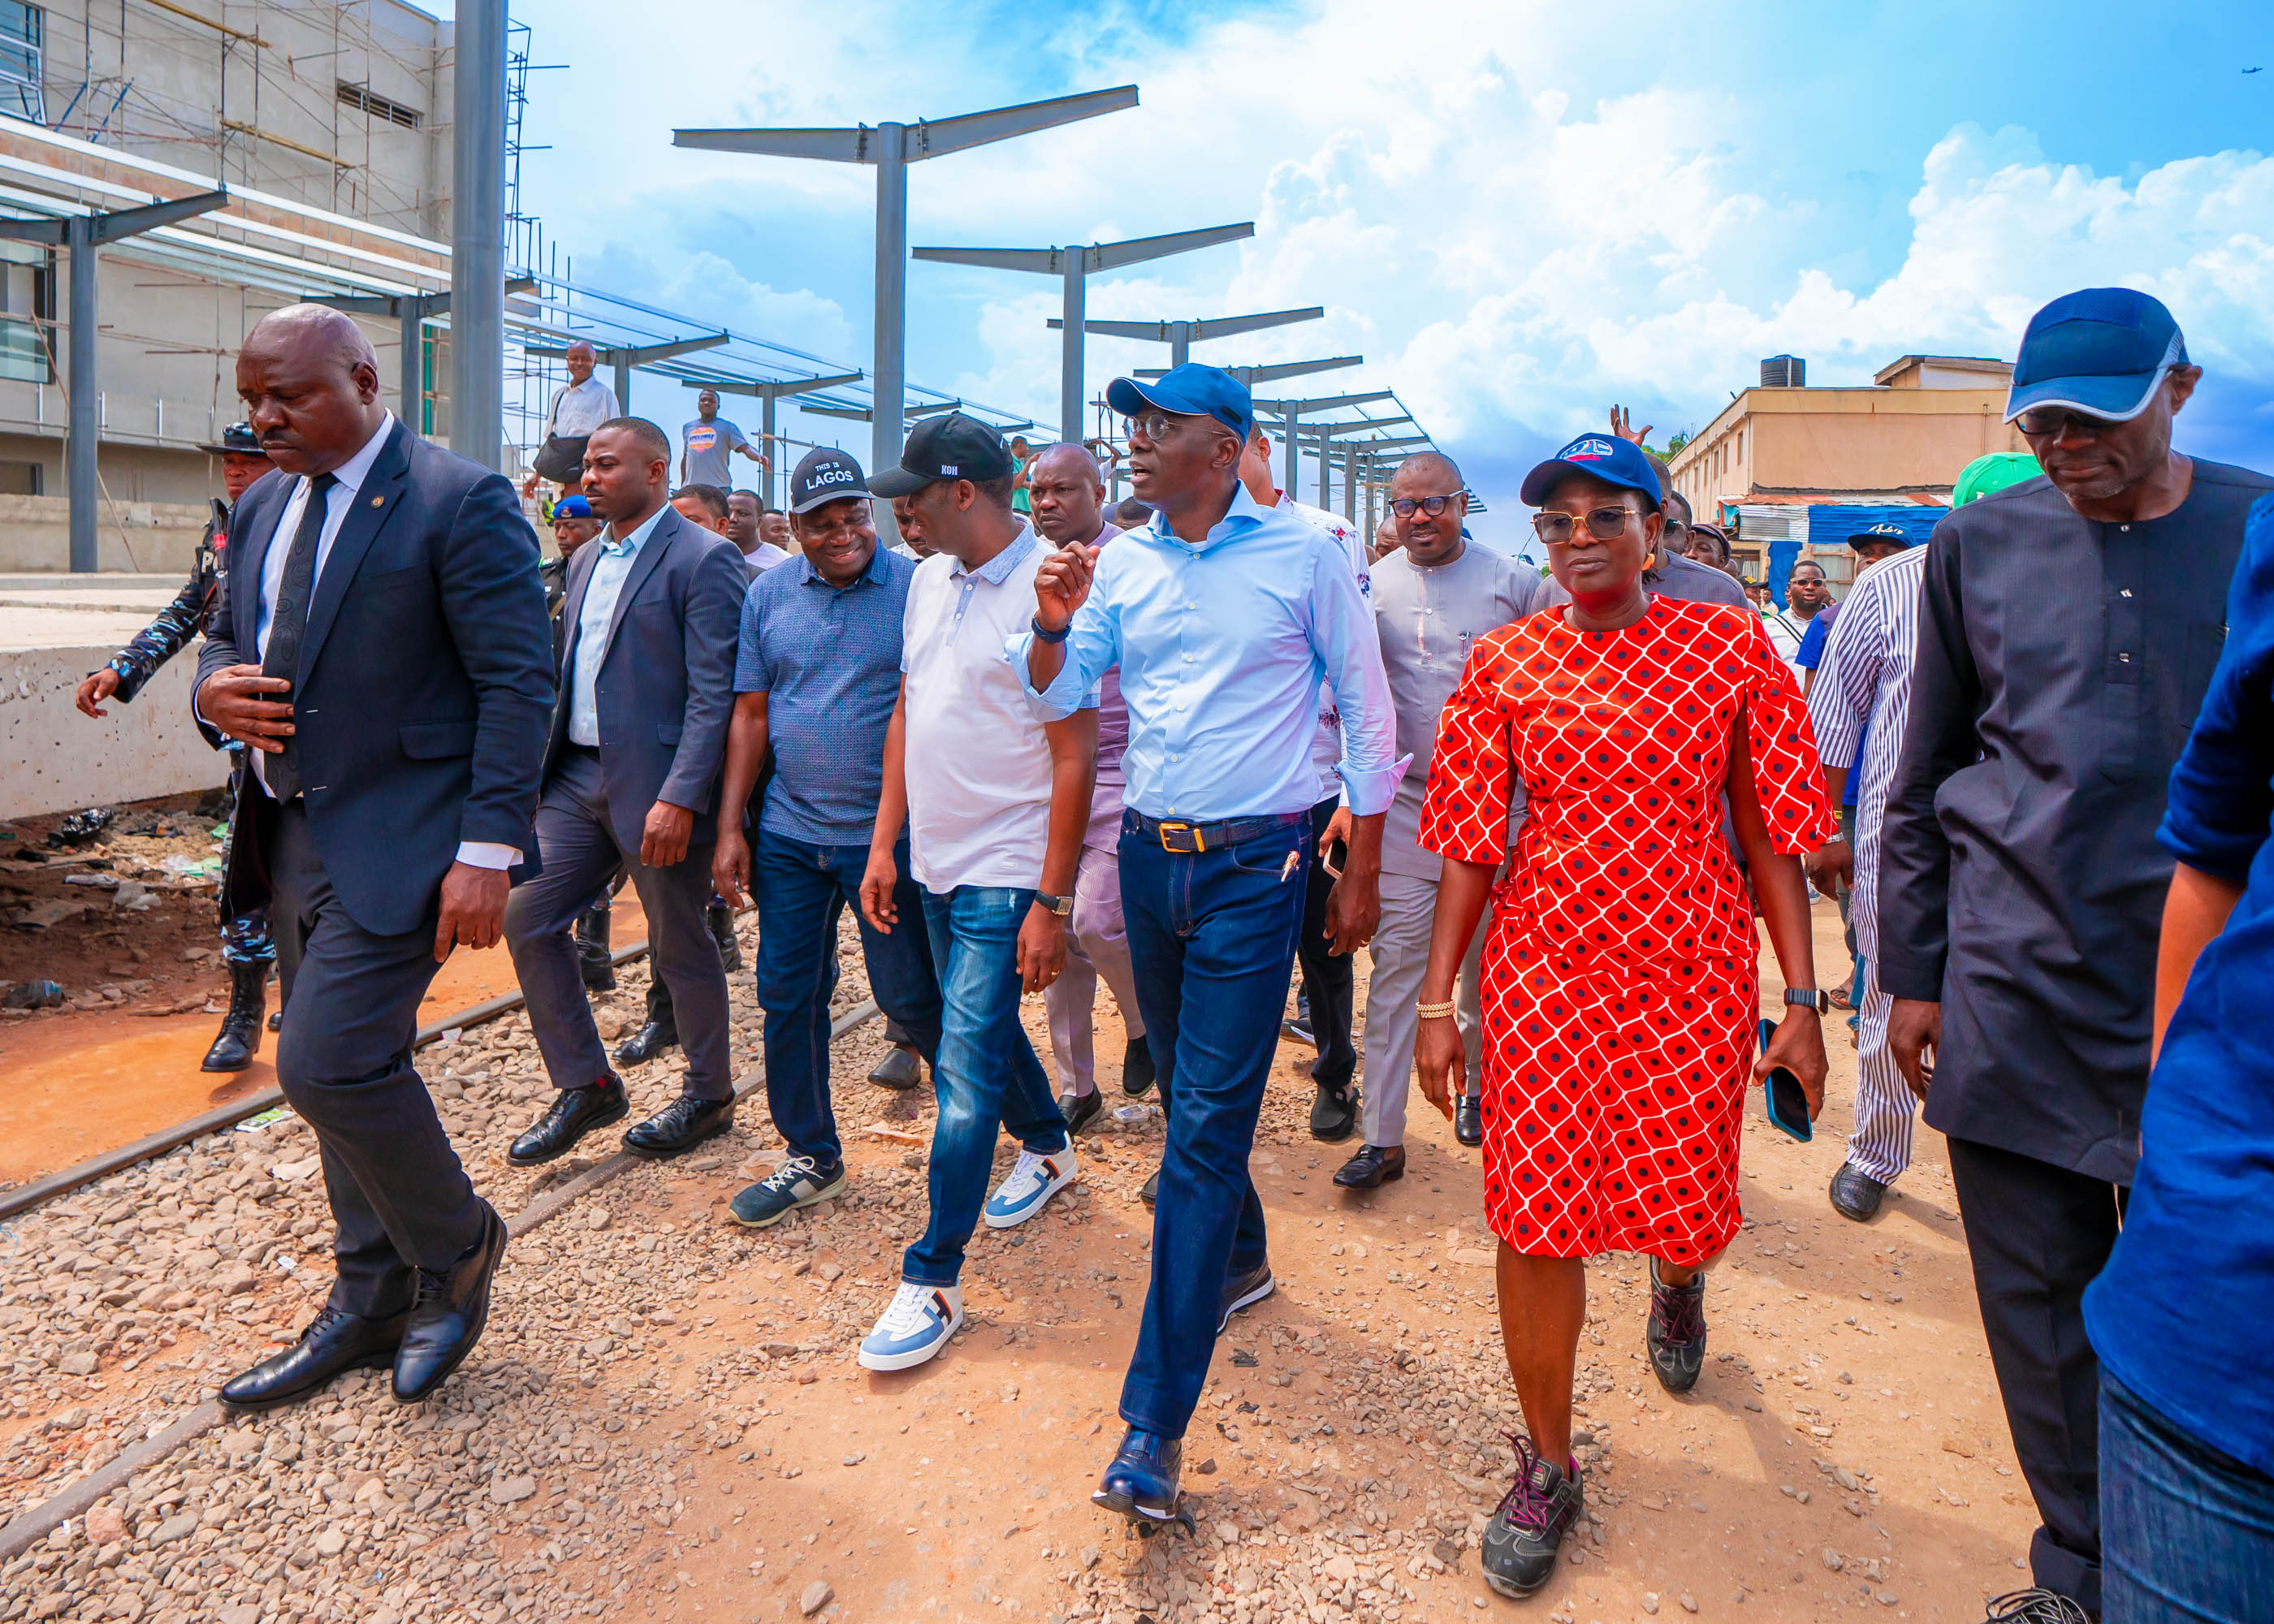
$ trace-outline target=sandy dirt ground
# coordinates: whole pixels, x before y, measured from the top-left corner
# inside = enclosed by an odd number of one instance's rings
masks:
[[[214,1429],[0,1570],[0,1619],[517,1620],[576,1616],[673,1620],[1401,1620],[1521,1615],[1567,1624],[1660,1617],[1979,1619],[1984,1597],[2018,1588],[2031,1513],[1999,1410],[1939,1139],[1922,1130],[1918,1163],[1868,1227],[1832,1214],[1823,1189],[1840,1160],[1855,1068],[1835,1018],[1832,1098],[1812,1146],[1790,1144],[1750,1111],[1743,1153],[1746,1229],[1712,1279],[1706,1375],[1686,1399],[1662,1394],[1643,1360],[1646,1267],[1629,1255],[1596,1260],[1579,1375],[1588,1516],[1548,1589],[1524,1605],[1491,1598],[1477,1574],[1476,1536],[1504,1486],[1516,1406],[1498,1345],[1477,1156],[1417,1101],[1408,1177],[1367,1196],[1335,1191],[1330,1176],[1352,1148],[1309,1139],[1307,1051],[1283,1043],[1254,1156],[1281,1289],[1226,1332],[1187,1448],[1193,1531],[1140,1542],[1087,1498],[1121,1430],[1114,1410],[1148,1282],[1149,1222],[1136,1192],[1161,1151],[1157,1115],[1081,1136],[1082,1179],[1034,1222],[975,1241],[965,1276],[969,1323],[947,1356],[915,1372],[872,1376],[852,1360],[922,1221],[930,1101],[862,1082],[882,1048],[874,1022],[838,1042],[836,1096],[854,1174],[846,1196],[772,1232],[724,1222],[724,1202],[780,1150],[755,1101],[711,1154],[629,1171],[514,1246],[482,1349],[432,1403],[395,1407],[380,1374],[351,1376],[314,1402]],[[182,1414],[231,1371],[291,1337],[328,1282],[312,1138],[293,1124],[212,1138],[0,1228],[0,1518],[39,1501]],[[486,1195],[508,1214],[614,1147],[531,1174],[504,1167],[501,1148],[545,1098],[523,1020],[510,1017],[425,1056],[447,1120]],[[668,1056],[630,1078],[637,1105],[668,1098],[678,1064]],[[736,978],[737,1056],[756,1064],[748,974]],[[1836,914],[1818,909],[1819,963],[1841,964]],[[1121,1052],[1110,998],[1101,995],[1100,1058]],[[644,975],[635,971],[607,1008],[635,1011]],[[851,953],[839,1006],[866,996]],[[1047,1054],[1039,999],[1027,1023]]]

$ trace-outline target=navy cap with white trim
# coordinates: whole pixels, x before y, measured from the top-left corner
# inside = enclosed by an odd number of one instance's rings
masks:
[[[2094,288],[2065,294],[2039,310],[2028,325],[2017,356],[2005,418],[2010,422],[2025,411],[2045,407],[2063,408],[2109,421],[2128,421],[2143,412],[2172,368],[2189,365],[2180,329],[2166,306],[2151,296],[2128,288]]]

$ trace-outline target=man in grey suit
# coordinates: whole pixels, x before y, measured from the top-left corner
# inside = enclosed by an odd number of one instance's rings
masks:
[[[705,921],[720,764],[734,700],[732,677],[746,576],[739,552],[719,534],[690,523],[666,504],[671,447],[659,426],[642,419],[619,417],[595,428],[585,448],[583,492],[607,528],[571,560],[562,614],[565,646],[543,792],[535,821],[541,873],[516,890],[503,922],[532,1026],[558,1094],[544,1116],[512,1144],[508,1158],[517,1166],[545,1162],[567,1153],[588,1132],[629,1115],[627,1092],[609,1065],[583,986],[569,927],[621,864],[629,871],[647,917],[654,971],[667,987],[689,1064],[682,1095],[624,1135],[624,1148],[644,1157],[672,1157],[729,1128],[734,1112],[727,977]]]
[[[318,305],[296,305],[267,315],[245,339],[236,368],[245,414],[276,468],[245,492],[236,513],[233,568],[208,622],[192,712],[209,737],[242,740],[237,816],[226,864],[226,917],[265,902],[277,928],[282,979],[293,1013],[276,1049],[276,1073],[288,1101],[316,1132],[335,1225],[336,1278],[325,1305],[293,1347],[230,1380],[221,1396],[232,1408],[261,1409],[306,1397],[350,1368],[391,1368],[397,1399],[422,1399],[459,1365],[481,1334],[507,1232],[497,1214],[474,1192],[411,1059],[418,1008],[439,965],[458,944],[483,949],[498,940],[510,868],[528,854],[553,689],[551,647],[536,541],[505,478],[412,435],[382,407],[373,350],[352,320]]]

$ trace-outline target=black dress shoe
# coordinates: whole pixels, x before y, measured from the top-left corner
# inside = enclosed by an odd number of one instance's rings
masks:
[[[1078,1132],[1098,1116],[1102,1109],[1102,1095],[1096,1090],[1085,1094],[1063,1094],[1058,1101],[1069,1134]]]
[[[636,1033],[619,1046],[615,1052],[616,1063],[626,1067],[641,1064],[654,1058],[667,1049],[677,1046],[680,1041],[675,1029],[675,1021],[651,1020],[643,1024]]]
[[[1480,1096],[1465,1094],[1457,1098],[1454,1116],[1454,1131],[1458,1143],[1472,1147],[1481,1145],[1483,1138]]]
[[[1160,1173],[1157,1168],[1146,1180],[1141,1188],[1140,1196],[1141,1201],[1150,1209],[1156,1205]]]
[[[706,908],[706,923],[719,953],[722,969],[730,973],[742,969],[742,960],[734,927],[734,912],[731,906],[720,901],[715,901]]]
[[[1867,1222],[1877,1213],[1888,1186],[1862,1171],[1851,1163],[1844,1163],[1831,1179],[1829,1195],[1832,1207],[1843,1216],[1858,1222]]]
[[[1140,1098],[1152,1089],[1156,1079],[1156,1065],[1147,1038],[1140,1037],[1129,1040],[1125,1051],[1122,1086],[1126,1095]]]
[[[471,1352],[486,1327],[492,1286],[508,1237],[504,1222],[486,1202],[481,1203],[485,1226],[481,1238],[448,1269],[418,1269],[417,1295],[394,1362],[393,1395],[399,1402],[416,1402],[430,1395]]]
[[[1315,1034],[1307,1014],[1299,1014],[1283,1019],[1282,1030],[1285,1036],[1315,1049],[1318,1045]]]
[[[1338,1089],[1318,1086],[1310,1117],[1310,1131],[1314,1139],[1331,1143],[1346,1139],[1355,1130],[1360,1105],[1360,1091],[1354,1083]]]
[[[295,1346],[238,1374],[223,1386],[218,1396],[226,1407],[245,1411],[290,1403],[315,1394],[338,1375],[350,1370],[387,1368],[393,1364],[408,1320],[407,1313],[378,1320],[348,1313],[326,1305],[317,1313]]]
[[[732,1097],[716,1101],[683,1094],[655,1116],[629,1130],[622,1140],[626,1151],[648,1159],[665,1159],[681,1154],[707,1139],[727,1132],[732,1127],[735,1103]]]
[[[1405,1171],[1406,1157],[1402,1147],[1379,1147],[1369,1145],[1364,1147],[1334,1175],[1333,1183],[1339,1187],[1352,1189],[1373,1189],[1388,1181],[1402,1178]]]
[[[267,1030],[272,1033],[281,1031],[283,1012],[281,1006],[276,1010],[270,1012],[267,1019],[266,1025]]]
[[[515,1166],[535,1166],[555,1159],[571,1150],[588,1131],[620,1121],[629,1114],[629,1101],[621,1080],[610,1076],[592,1085],[560,1090],[542,1117],[512,1143],[507,1159]]]
[[[906,1090],[915,1086],[922,1080],[922,1068],[919,1052],[911,1046],[900,1045],[892,1049],[868,1076],[868,1080],[875,1084],[897,1090]]]

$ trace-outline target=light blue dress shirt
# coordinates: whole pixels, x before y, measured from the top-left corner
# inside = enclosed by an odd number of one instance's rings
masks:
[[[636,555],[668,508],[661,508],[628,536],[617,540],[606,530],[589,545],[598,548],[598,557],[587,584],[581,609],[572,671],[567,735],[570,742],[594,748],[600,745],[596,690],[597,676],[606,652],[606,640],[621,594]]]
[[[1059,675],[1036,695],[1051,716],[1070,715],[1117,664],[1131,733],[1123,759],[1128,806],[1153,818],[1204,821],[1306,811],[1319,800],[1319,777],[1311,757],[1322,680],[1332,687],[1343,723],[1344,754],[1336,769],[1355,814],[1381,814],[1389,808],[1399,775],[1392,703],[1372,614],[1336,541],[1291,513],[1262,508],[1240,488],[1225,516],[1197,546],[1170,534],[1160,515],[1101,553],[1089,594],[1073,618]],[[1006,653],[1027,688],[1031,630],[1006,639]]]

